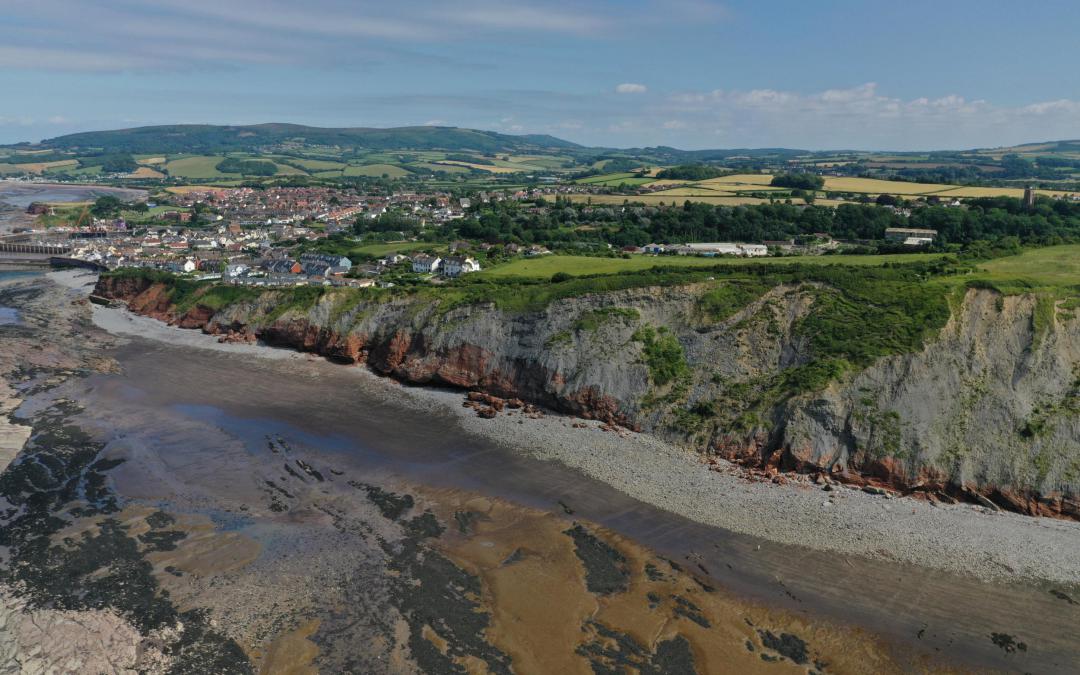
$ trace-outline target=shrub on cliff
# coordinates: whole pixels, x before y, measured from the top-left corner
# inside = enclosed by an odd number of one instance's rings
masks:
[[[658,330],[646,325],[635,332],[632,339],[642,343],[642,353],[650,374],[650,378],[654,385],[663,386],[681,377],[689,374],[689,367],[686,361],[683,349],[677,338],[663,326]]]

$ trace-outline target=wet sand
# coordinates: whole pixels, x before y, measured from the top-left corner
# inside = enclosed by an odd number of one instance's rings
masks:
[[[0,234],[8,233],[12,228],[30,225],[35,217],[25,214],[26,209],[32,202],[60,203],[89,201],[106,194],[114,195],[124,200],[131,200],[141,198],[147,194],[145,190],[94,185],[57,184],[4,180],[0,180]]]
[[[1067,672],[1066,665],[1080,659],[1080,645],[1060,629],[1075,622],[1078,611],[1043,588],[1021,584],[992,584],[922,568],[780,544],[703,525],[636,500],[564,466],[514,453],[457,429],[454,416],[434,409],[425,413],[398,405],[370,390],[370,382],[339,366],[308,357],[268,360],[204,350],[189,350],[136,339],[115,354],[125,373],[121,376],[96,376],[85,381],[90,391],[78,395],[114,428],[120,420],[142,419],[133,427],[119,426],[130,442],[145,434],[156,455],[172,455],[167,470],[170,480],[213,492],[215,479],[228,484],[233,494],[243,494],[246,470],[234,470],[222,459],[222,448],[201,449],[197,438],[163,439],[161,410],[188,425],[208,425],[244,442],[249,449],[263,443],[266,434],[280,435],[312,452],[311,460],[362,473],[367,480],[458,489],[594,522],[689,567],[710,583],[742,598],[792,612],[858,626],[918,655],[940,655],[977,668],[1008,668],[1015,664],[1042,672]],[[169,495],[167,484],[146,482],[136,457],[115,473],[120,492],[145,499]],[[1021,636],[1032,649],[1022,654],[1006,654],[989,639],[992,632]]]

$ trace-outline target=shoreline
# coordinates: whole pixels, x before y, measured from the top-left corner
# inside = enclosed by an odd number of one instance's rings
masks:
[[[479,418],[473,409],[462,406],[465,391],[404,386],[362,367],[351,370],[371,383],[374,392],[394,403],[428,411],[434,404],[453,414],[462,429],[515,452],[562,464],[610,486],[631,497],[703,524],[780,543],[840,554],[888,560],[996,582],[1017,581],[1080,585],[1080,522],[1027,516],[968,504],[940,505],[920,500],[871,494],[852,486],[834,485],[828,492],[805,477],[788,477],[785,485],[750,480],[742,468],[722,460],[710,466],[702,456],[639,432],[602,430],[602,423],[546,411],[542,417],[527,418],[519,413],[501,413],[494,418]],[[276,359],[313,360],[322,357],[263,345],[220,343],[215,336],[173,326],[120,309],[93,306],[93,323],[110,334],[140,337],[176,345]],[[46,276],[69,288],[84,288],[81,278],[93,278],[93,273],[55,272]]]

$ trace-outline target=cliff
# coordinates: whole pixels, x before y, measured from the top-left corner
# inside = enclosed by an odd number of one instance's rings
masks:
[[[126,302],[131,311],[233,340],[256,340],[320,354],[343,363],[365,363],[375,371],[409,383],[451,385],[642,430],[763,471],[822,473],[836,480],[896,489],[933,499],[970,501],[1036,515],[1080,518],[1080,372],[1080,322],[1066,310],[1057,311],[1032,295],[1003,296],[990,289],[960,289],[938,324],[902,340],[890,334],[936,318],[910,320],[896,329],[875,325],[884,320],[873,304],[836,304],[839,295],[823,284],[803,281],[750,285],[719,281],[633,288],[554,299],[542,308],[508,310],[495,302],[452,303],[430,294],[377,294],[345,289],[293,291],[236,289],[189,293],[182,301],[169,282],[135,276],[104,276],[95,294]],[[821,334],[853,331],[844,349],[829,357]],[[872,349],[874,340],[887,340],[888,349]]]

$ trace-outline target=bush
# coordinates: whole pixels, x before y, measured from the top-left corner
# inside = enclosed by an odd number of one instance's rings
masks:
[[[805,190],[819,190],[823,188],[824,184],[824,178],[813,174],[803,173],[789,173],[776,175],[769,184],[776,187],[781,187]]]
[[[666,328],[662,327],[658,331],[649,325],[635,332],[632,339],[643,344],[643,355],[650,374],[650,378],[655,386],[662,386],[689,374],[689,368],[681,345],[675,336],[668,333]]]

